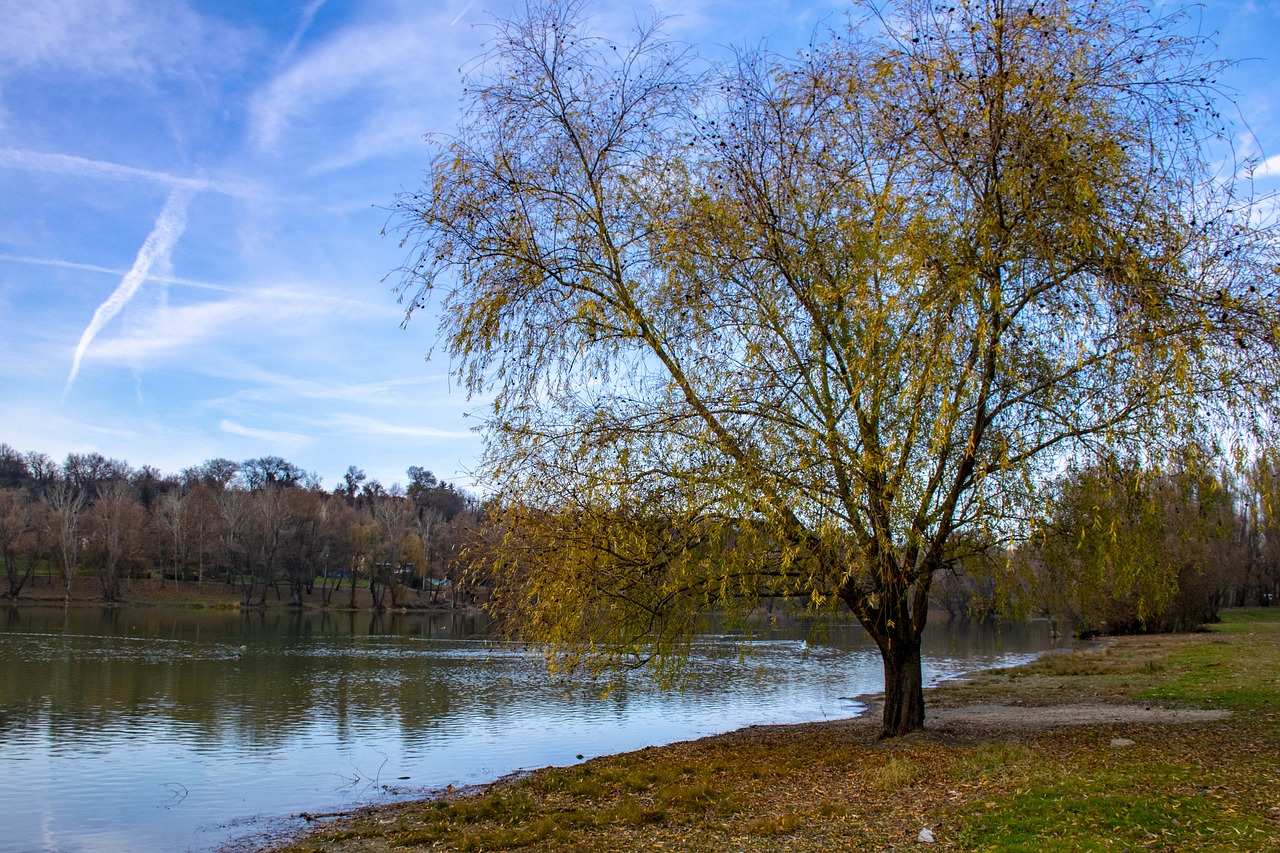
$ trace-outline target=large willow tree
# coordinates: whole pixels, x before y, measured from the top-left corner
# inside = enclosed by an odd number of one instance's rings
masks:
[[[502,605],[523,635],[546,644],[563,664],[652,658],[660,667],[707,611],[741,613],[765,596],[792,596],[815,608],[843,601],[876,641],[885,662],[885,737],[923,726],[920,644],[933,579],[971,550],[1024,536],[1042,484],[1070,458],[1144,455],[1257,420],[1271,405],[1279,362],[1273,230],[1237,179],[1213,60],[1179,15],[1154,17],[1130,2],[901,2],[863,9],[850,25],[793,59],[748,52],[716,67],[645,28],[627,45],[589,34],[580,2],[546,2],[496,26],[490,50],[466,78],[465,117],[455,135],[441,138],[424,189],[397,200],[412,258],[401,286],[412,314],[437,290],[443,342],[464,385],[492,399],[486,465],[508,514],[505,539],[494,550]]]

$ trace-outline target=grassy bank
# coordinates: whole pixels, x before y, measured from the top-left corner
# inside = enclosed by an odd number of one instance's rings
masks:
[[[570,768],[551,768],[465,795],[447,793],[440,800],[398,805],[320,821],[312,834],[276,848],[276,853],[410,849],[559,851],[674,850],[694,851],[973,850],[1027,851],[1280,850],[1280,610],[1232,612],[1208,634],[1122,638],[1083,652],[1048,656],[1025,668],[988,673],[931,691],[928,729],[895,742],[877,742],[874,719],[747,729],[715,737],[598,759]],[[923,827],[933,832],[934,844],[918,841]]]

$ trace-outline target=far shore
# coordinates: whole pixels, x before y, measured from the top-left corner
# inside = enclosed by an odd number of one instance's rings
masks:
[[[101,585],[96,579],[78,577],[73,580],[70,597],[62,579],[38,576],[27,583],[17,598],[0,597],[0,607],[53,606],[142,607],[181,607],[256,611],[261,609],[256,601],[246,606],[242,589],[223,580],[204,581],[143,578],[122,581],[117,601],[108,602],[104,599]],[[306,596],[300,609],[290,602],[287,588],[282,583],[277,591],[268,587],[265,606],[267,610],[344,611],[368,611],[376,608],[366,580],[357,586],[354,605],[349,585],[344,581],[342,587],[334,592],[326,606],[319,584]],[[404,606],[398,607],[386,606],[387,611],[474,611],[479,609],[475,604],[453,607],[448,595],[441,593],[433,603],[431,591],[407,590]]]

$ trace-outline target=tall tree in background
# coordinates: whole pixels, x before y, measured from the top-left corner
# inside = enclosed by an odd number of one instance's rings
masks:
[[[0,489],[15,489],[28,486],[31,482],[32,475],[23,454],[6,443],[0,443]]]
[[[648,27],[628,46],[588,34],[581,2],[552,2],[497,24],[491,49],[467,80],[465,120],[432,160],[425,189],[397,201],[413,256],[402,283],[410,314],[441,288],[442,339],[468,389],[493,394],[486,465],[511,520],[495,564],[514,623],[573,665],[589,640],[607,662],[676,650],[703,611],[749,608],[763,595],[796,595],[816,607],[842,600],[878,643],[885,667],[884,736],[901,735],[924,725],[920,648],[932,581],[962,542],[995,544],[1025,536],[1046,476],[1068,459],[1135,457],[1242,423],[1274,402],[1278,349],[1275,232],[1213,146],[1230,133],[1206,40],[1174,15],[1118,0],[1011,4],[995,0],[946,5],[904,0],[866,14],[795,60],[749,53],[713,73],[694,76],[689,56]]]
[[[1250,557],[1237,582],[1225,591],[1224,606],[1268,606],[1280,602],[1280,453],[1272,447],[1258,455],[1252,467],[1241,479],[1245,497],[1242,508],[1246,525],[1245,536]]]
[[[81,526],[87,545],[84,556],[86,564],[97,572],[106,602],[115,602],[120,597],[120,581],[127,576],[131,562],[141,555],[146,534],[147,513],[125,481],[117,481],[109,486],[83,513]]]
[[[86,494],[69,478],[63,477],[55,480],[48,486],[46,499],[50,509],[49,524],[54,531],[65,585],[66,601],[70,603],[71,589],[80,551],[80,538],[79,533],[80,515],[86,504]]]
[[[0,487],[0,556],[3,560],[8,583],[7,596],[15,601],[34,570],[34,561],[26,561],[25,570],[22,566],[22,544],[32,531],[33,523],[39,523],[35,518],[37,503],[24,491],[17,488]],[[7,445],[0,445],[0,462],[4,457],[3,451],[8,449]]]
[[[1078,632],[1129,632],[1142,629],[1190,630],[1216,618],[1218,594],[1242,574],[1249,557],[1248,548],[1238,539],[1245,526],[1238,504],[1243,502],[1205,464],[1198,451],[1189,451],[1159,466],[1143,469],[1131,462],[1104,460],[1085,469],[1070,471],[1056,491],[1053,509],[1041,523],[1017,559],[1036,563],[1027,567],[1047,612],[1066,617]]]

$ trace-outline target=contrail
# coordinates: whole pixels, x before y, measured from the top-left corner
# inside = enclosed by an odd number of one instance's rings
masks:
[[[168,256],[185,227],[187,209],[194,192],[193,188],[180,186],[171,191],[151,233],[147,237],[139,251],[132,267],[123,277],[115,290],[96,310],[89,324],[82,334],[75,352],[72,367],[63,394],[64,400],[77,377],[84,354],[98,332],[123,309],[149,275],[151,268],[156,261]]]
[[[154,182],[171,188],[214,192],[237,198],[255,198],[263,194],[260,189],[237,178],[212,180],[194,177],[188,177],[116,163],[69,155],[0,147],[0,168],[10,168],[28,171],[117,180],[140,180]]]
[[[456,25],[462,18],[475,4],[478,0],[471,0],[453,20],[450,24],[451,27]]]
[[[159,182],[177,188],[200,189],[209,188],[209,183],[203,180],[181,177],[162,172],[69,155],[47,153],[0,147],[0,166],[13,167],[37,171],[46,171],[55,173],[119,179],[144,179]]]
[[[293,35],[283,51],[279,61],[282,63],[288,60],[292,56],[306,31],[310,26],[321,6],[323,6],[326,0],[313,0],[303,10],[299,23]]]
[[[78,270],[101,273],[116,276],[124,276],[126,272],[116,268],[99,265],[49,258],[41,258],[0,252],[0,261]],[[173,276],[151,275],[150,280],[167,284],[173,284],[192,288],[232,293],[243,293],[243,288]]]

